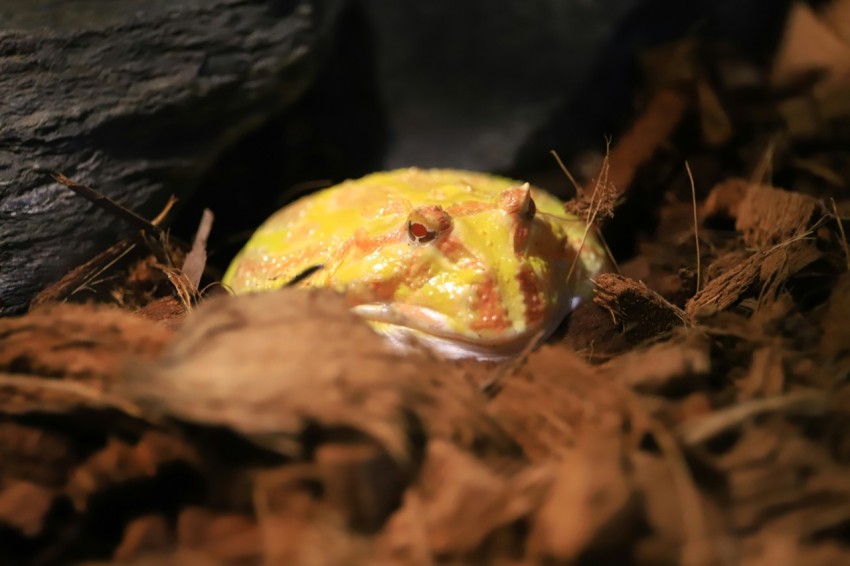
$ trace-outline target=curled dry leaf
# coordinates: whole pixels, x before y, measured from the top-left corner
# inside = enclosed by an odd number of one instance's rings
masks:
[[[710,191],[702,205],[702,215],[706,218],[724,217],[733,219],[737,218],[741,204],[747,194],[748,188],[750,184],[747,180],[739,178],[731,178],[715,185]]]
[[[589,365],[568,349],[547,345],[529,356],[527,364],[504,378],[497,394],[490,403],[490,412],[520,445],[531,460],[558,459],[574,445],[578,436],[585,434],[586,429],[595,430],[599,428],[620,430],[628,412],[620,393],[603,378],[597,369]]]
[[[16,530],[28,537],[32,537],[40,533],[47,514],[57,496],[56,492],[30,482],[10,479],[0,479],[0,525],[6,526]]]
[[[350,428],[378,440],[388,452],[401,461],[409,457],[412,430],[407,387],[427,366],[428,360],[398,356],[388,350],[387,344],[350,311],[342,297],[330,291],[309,291],[286,289],[275,292],[235,297],[218,297],[205,303],[187,320],[171,346],[156,364],[129,365],[118,391],[146,407],[150,411],[202,425],[228,427],[265,447],[295,457],[302,451],[296,438],[311,424],[329,428]]]
[[[850,273],[845,273],[836,284],[831,293],[823,320],[823,333],[820,341],[819,350],[822,356],[831,361],[844,360],[844,366],[850,370],[850,325],[848,321],[850,317]]]
[[[447,443],[436,441],[430,443],[426,463],[415,491],[423,504],[425,509],[429,546],[437,554],[449,553],[462,555],[479,547],[485,537],[517,520],[530,511],[528,501],[510,496],[507,480],[488,470],[473,458]],[[459,528],[462,524],[467,528]]]
[[[172,543],[167,524],[166,518],[160,515],[146,515],[133,520],[126,527],[122,541],[113,554],[116,561],[126,561],[140,555],[151,553],[163,553],[167,551]]]
[[[693,389],[703,384],[711,368],[708,340],[696,333],[681,333],[670,340],[657,344],[645,349],[628,352],[611,361],[602,368],[603,374],[611,380],[642,393],[660,394],[673,388]]]
[[[567,452],[555,473],[555,481],[544,505],[537,512],[529,539],[530,554],[540,560],[564,561],[571,562],[582,556],[594,556],[597,563],[623,558],[626,541],[636,535],[641,511],[632,479],[627,471],[619,435],[599,429],[598,434],[586,436],[580,446]]]

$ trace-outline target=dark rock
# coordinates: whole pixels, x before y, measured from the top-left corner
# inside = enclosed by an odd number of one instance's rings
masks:
[[[449,166],[526,175],[526,170],[535,174],[541,165],[557,170],[548,150],[557,148],[565,158],[588,147],[605,151],[605,136],[616,136],[633,116],[636,89],[642,78],[635,59],[645,49],[688,36],[729,42],[754,58],[766,58],[780,30],[788,0],[761,0],[605,0],[574,2],[559,0],[467,0],[460,2],[358,0],[374,29],[377,58],[378,83],[392,135],[384,166]]]
[[[481,0],[448,3],[442,2],[360,0],[374,29],[378,61],[378,79],[393,137],[385,163],[386,168],[411,165],[505,171],[513,165],[517,151],[536,129],[540,128],[591,71],[595,55],[610,38],[615,26],[640,0],[607,0],[592,2]]]
[[[58,171],[94,187],[120,203],[151,217],[172,193],[184,198],[193,192],[218,155],[301,96],[315,74],[341,0],[119,0],[92,0],[63,3],[50,0],[6,1],[0,10],[0,89],[4,94],[0,104],[0,316],[24,310],[32,294],[131,230],[54,182],[45,171]]]

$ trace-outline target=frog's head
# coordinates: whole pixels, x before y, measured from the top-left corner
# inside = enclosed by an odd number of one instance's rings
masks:
[[[549,334],[589,289],[588,273],[599,260],[595,245],[581,250],[582,261],[578,261],[580,242],[584,233],[584,224],[564,214],[560,201],[525,184],[489,193],[486,200],[462,198],[443,194],[432,202],[409,202],[373,221],[374,230],[359,229],[347,245],[343,255],[312,283],[342,289],[352,302],[353,310],[369,321],[374,328],[400,346],[419,341],[447,358],[474,357],[485,359],[499,359],[519,353],[533,340]]]

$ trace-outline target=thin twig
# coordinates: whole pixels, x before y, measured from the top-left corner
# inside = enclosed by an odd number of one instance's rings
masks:
[[[151,222],[154,225],[158,226],[162,223],[178,200],[174,195],[170,195],[168,199],[163,208]]]
[[[98,277],[104,273],[126,256],[135,248],[135,244],[126,240],[122,241],[127,243],[127,247],[118,253],[119,254],[100,267],[95,271],[91,273],[75,288],[67,296],[72,296],[88,287],[92,287],[98,284]]]
[[[830,197],[830,199],[835,216],[841,238],[841,245],[846,257],[847,269],[850,270],[850,245],[848,245],[848,240],[843,225],[842,219],[838,211],[834,198]]]
[[[688,162],[685,160],[685,167],[689,178],[691,190],[695,239],[697,272],[696,277],[696,293],[700,292],[701,282],[701,258],[698,217],[695,184],[692,172]]]
[[[577,182],[561,159],[557,151],[553,149],[549,152],[554,158],[562,171],[567,177],[574,187],[577,195],[581,195],[582,189]]]
[[[678,427],[676,434],[685,445],[693,446],[711,439],[724,432],[734,428],[754,417],[764,413],[781,412],[800,414],[818,414],[824,410],[827,402],[827,394],[820,391],[805,391],[740,403],[718,410],[698,419],[686,422]]]
[[[754,169],[750,181],[750,185],[760,185],[765,184],[768,180],[767,178],[770,170],[777,140],[774,136],[773,138],[771,138]]]
[[[76,182],[61,173],[55,172],[50,175],[54,180],[70,189],[96,206],[124,220],[133,226],[141,230],[149,232],[164,239],[164,233],[163,229],[131,210],[90,187]]]
[[[601,188],[607,184],[609,165],[607,152],[603,165],[591,196],[590,203],[588,210],[588,215],[586,219],[585,228],[580,244],[576,253],[576,261],[572,262],[565,281],[569,283],[577,265],[581,260],[581,255],[590,230],[594,225],[598,213],[603,203],[603,199],[601,195],[597,201],[596,198],[599,193]]]

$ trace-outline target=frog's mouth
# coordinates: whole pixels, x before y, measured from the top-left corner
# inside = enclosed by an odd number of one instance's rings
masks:
[[[371,324],[374,329],[388,338],[393,346],[401,350],[409,350],[418,343],[448,359],[456,359],[473,357],[483,360],[500,360],[518,355],[529,346],[530,342],[544,339],[553,329],[543,327],[527,328],[520,330],[508,329],[493,337],[461,332],[453,328],[449,316],[426,307],[397,304],[370,303],[353,306],[351,310]]]

